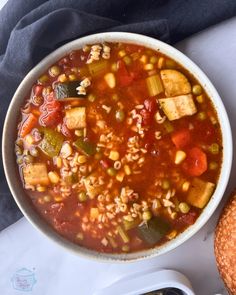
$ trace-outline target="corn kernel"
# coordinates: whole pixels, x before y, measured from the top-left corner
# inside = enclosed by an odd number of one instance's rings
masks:
[[[77,160],[79,164],[83,164],[83,163],[87,162],[87,159],[85,155],[80,155],[79,157],[78,155],[78,160]]]
[[[121,171],[117,173],[116,178],[117,181],[122,182],[124,178],[125,175],[124,172]]]
[[[203,95],[199,95],[195,97],[197,98],[196,99],[198,103],[203,103],[204,100]]]
[[[49,180],[52,182],[50,183],[57,184],[59,182],[60,178],[57,172],[50,171],[48,174]]]
[[[107,73],[104,77],[105,80],[107,84],[110,88],[114,88],[116,85],[116,81],[115,77],[113,73]]]
[[[46,191],[46,187],[40,185],[36,187],[36,190],[39,192],[45,192]]]
[[[109,155],[109,159],[114,160],[112,161],[117,161],[119,158],[119,152],[111,150]]]
[[[63,167],[62,166],[62,161],[61,157],[57,157],[56,160],[56,166],[59,168]]]
[[[28,134],[25,138],[26,143],[30,145],[33,144],[34,141],[33,136]]]
[[[76,75],[72,74],[71,74],[68,76],[70,81],[74,81],[78,79],[77,78]]]
[[[180,150],[179,149],[176,153],[175,158],[175,164],[177,165],[181,163],[185,160],[186,156],[186,153],[184,151]]]
[[[189,181],[185,181],[182,185],[182,189],[185,193],[186,192],[188,191],[190,186],[190,182]]]
[[[164,65],[165,61],[166,60],[162,57],[160,57],[158,61],[158,69],[162,69]]]
[[[68,81],[67,80],[67,78],[65,74],[61,74],[58,78],[58,81],[63,83],[64,82]]]
[[[120,50],[118,54],[119,56],[120,57],[124,57],[126,54],[125,50]]]
[[[147,56],[146,55],[142,55],[140,59],[139,60],[143,63],[147,63]]]
[[[44,202],[50,202],[51,200],[51,196],[47,195],[43,197]]]
[[[95,219],[99,216],[99,212],[98,208],[91,208],[90,211],[90,218]]]
[[[150,63],[149,64],[145,64],[144,66],[144,70],[153,70],[154,69],[154,65]]]
[[[131,174],[131,170],[129,166],[128,165],[124,165],[124,170],[126,175],[130,175]]]
[[[172,230],[166,237],[170,240],[176,237],[177,233],[177,231],[176,230]]]

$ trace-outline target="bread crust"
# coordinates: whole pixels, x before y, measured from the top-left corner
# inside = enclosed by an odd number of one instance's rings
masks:
[[[234,295],[236,294],[236,189],[224,208],[218,222],[215,233],[215,237],[214,248],[217,265],[218,269],[223,280],[229,292],[229,294]]]

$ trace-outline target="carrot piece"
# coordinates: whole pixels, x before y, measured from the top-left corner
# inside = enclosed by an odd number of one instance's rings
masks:
[[[207,157],[205,153],[198,147],[194,147],[187,152],[187,157],[183,164],[183,168],[188,175],[193,176],[199,176],[203,174],[207,169],[208,168],[207,161]]]
[[[184,129],[177,131],[172,134],[171,138],[176,147],[176,148],[180,149],[186,146],[190,143],[191,139],[190,131],[187,129]]]
[[[38,121],[37,117],[35,115],[31,114],[28,115],[28,116],[22,124],[20,130],[20,136],[23,137],[24,137],[31,131]]]

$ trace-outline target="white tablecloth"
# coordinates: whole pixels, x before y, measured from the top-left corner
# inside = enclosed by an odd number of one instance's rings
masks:
[[[59,295],[70,294],[91,295],[96,289],[109,284],[119,278],[139,271],[143,271],[153,268],[169,268],[179,270],[190,279],[197,295],[227,294],[220,279],[216,268],[213,250],[213,232],[220,208],[218,210],[210,220],[195,236],[178,248],[160,257],[136,263],[122,264],[105,264],[83,259],[67,252],[46,238],[32,227],[24,218],[0,233],[0,294],[7,295],[16,295],[23,294],[24,285],[20,292],[18,284],[23,274],[28,275],[25,283],[29,290],[27,294],[38,295]],[[233,135],[235,135],[236,105],[236,17],[198,34],[180,43],[176,46],[197,63],[214,83],[220,94],[228,112],[233,129]],[[236,168],[234,164],[232,174],[227,193],[233,188]]]

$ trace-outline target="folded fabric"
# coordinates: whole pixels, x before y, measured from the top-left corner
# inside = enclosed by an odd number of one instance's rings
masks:
[[[85,35],[105,31],[126,31],[144,34],[157,38],[169,43],[173,43],[184,38],[209,26],[236,15],[236,0],[204,0],[200,1],[190,0],[186,1],[180,0],[151,0],[147,1],[135,0],[66,0],[16,0],[9,0],[0,13],[0,95],[1,99],[0,110],[0,136],[2,136],[2,128],[7,109],[11,99],[17,87],[28,71],[44,57],[55,49],[67,42]],[[21,214],[10,194],[3,172],[2,161],[0,161],[0,230],[19,219]]]

